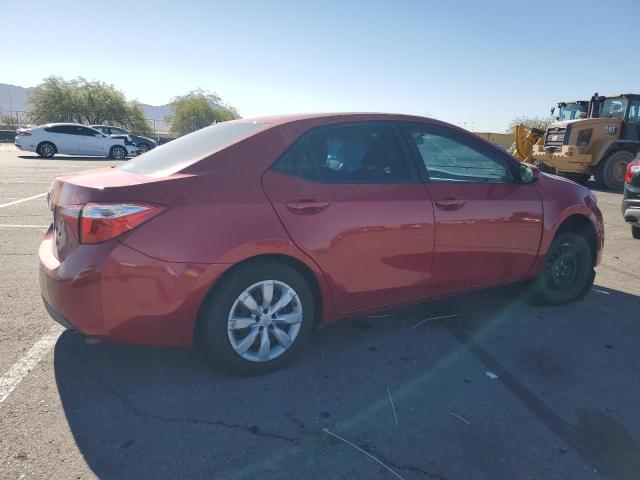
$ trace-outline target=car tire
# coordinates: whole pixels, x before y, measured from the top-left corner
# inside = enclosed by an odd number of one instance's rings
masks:
[[[114,145],[116,146],[112,146],[109,152],[109,158],[116,160],[123,160],[127,157],[128,153],[125,147],[118,145]]]
[[[46,141],[39,144],[36,149],[36,153],[40,156],[44,158],[51,158],[57,153],[57,149],[53,143]]]
[[[594,175],[598,186],[619,192],[623,190],[625,173],[627,166],[634,158],[634,154],[627,151],[617,151],[604,158],[600,162],[595,168]]]
[[[216,285],[205,302],[200,319],[201,342],[214,364],[242,375],[257,375],[278,369],[292,359],[301,349],[311,333],[315,319],[314,297],[306,280],[298,271],[288,265],[271,261],[247,264],[232,272]]]
[[[531,300],[537,303],[549,305],[561,305],[582,299],[592,287],[595,275],[593,253],[584,236],[574,232],[561,232],[554,239],[545,256],[539,275],[528,284],[528,294]]]
[[[632,235],[632,237],[635,239],[640,239],[640,227],[631,225]]]
[[[141,142],[137,144],[137,146],[138,152],[141,154],[146,152],[150,150],[151,148],[151,146],[146,142]]]

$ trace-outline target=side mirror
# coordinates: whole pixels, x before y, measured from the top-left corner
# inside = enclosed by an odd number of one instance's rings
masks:
[[[520,183],[526,184],[536,182],[540,177],[540,170],[534,165],[524,163],[520,163],[518,167],[518,175]]]

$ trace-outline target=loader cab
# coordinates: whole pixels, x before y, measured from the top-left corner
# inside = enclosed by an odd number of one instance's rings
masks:
[[[578,100],[578,101],[559,102],[557,106],[558,115],[554,118],[559,121],[565,121],[586,118],[589,107],[589,101]],[[554,107],[551,111],[552,117],[556,109]]]
[[[620,135],[620,140],[636,142],[640,142],[640,95],[630,94],[626,94],[616,96],[606,97],[601,100],[599,106],[599,118],[616,118],[622,120],[622,125]]]

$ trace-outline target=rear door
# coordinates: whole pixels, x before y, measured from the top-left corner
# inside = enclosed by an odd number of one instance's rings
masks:
[[[77,136],[79,149],[78,153],[85,155],[105,155],[106,139],[101,133],[93,129],[82,126],[77,127]]]
[[[431,293],[441,294],[518,279],[528,272],[536,259],[542,235],[542,201],[533,184],[525,184],[517,182],[507,154],[470,134],[448,127],[425,124],[405,124],[406,137],[413,151],[433,200],[435,219],[435,247],[432,274]]]
[[[58,153],[76,153],[78,147],[76,134],[76,127],[72,125],[55,125],[44,129],[49,133],[47,140],[51,141],[56,146]]]
[[[263,186],[278,215],[294,242],[319,265],[327,277],[337,308],[345,312],[424,297],[428,292],[434,238],[433,209],[427,192],[417,175],[417,170],[408,163],[394,125],[388,122],[359,122],[334,125],[313,129],[296,141],[263,177]]]

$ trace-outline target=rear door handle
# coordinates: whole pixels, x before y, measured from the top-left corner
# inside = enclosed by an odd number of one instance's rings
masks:
[[[466,202],[461,198],[454,195],[444,197],[434,200],[434,202],[437,208],[448,211],[460,209],[464,206]]]
[[[291,200],[286,202],[285,205],[292,213],[301,214],[309,214],[318,213],[324,210],[329,206],[330,202],[324,200],[318,199],[299,199],[297,200]]]

